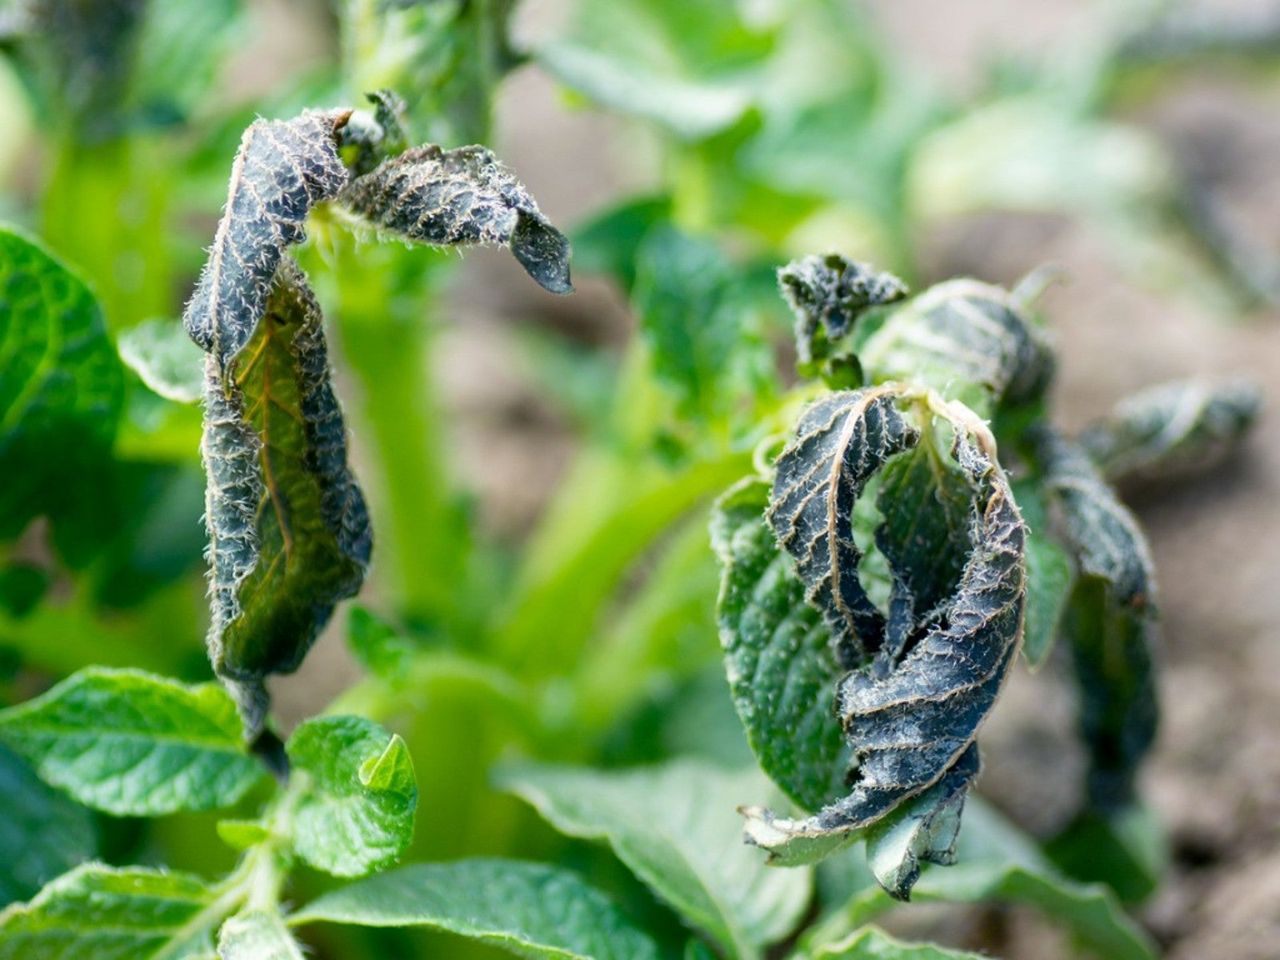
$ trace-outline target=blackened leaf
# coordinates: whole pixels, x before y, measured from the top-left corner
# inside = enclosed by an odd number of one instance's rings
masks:
[[[835,629],[848,629],[875,658],[867,665],[844,674],[837,689],[837,711],[854,754],[847,796],[804,820],[788,820],[758,808],[747,810],[747,837],[784,863],[809,862],[850,841],[852,835],[935,783],[964,758],[1002,686],[1021,640],[1025,585],[1024,527],[984,424],[962,406],[919,394],[888,387],[832,395],[816,402],[802,417],[797,439],[779,457],[770,517],[783,547],[792,554],[812,596]],[[884,618],[867,599],[857,577],[856,548],[852,538],[853,504],[869,476],[895,452],[921,435],[894,404],[899,398],[925,396],[925,407],[948,420],[955,430],[953,456],[973,490],[969,554],[955,592],[938,610],[910,617],[908,627],[889,634],[895,642],[881,646],[852,614],[856,602],[861,620],[883,629]],[[895,599],[891,599],[890,625],[898,600],[910,612],[912,599],[895,573]]]
[[[374,106],[373,114],[362,111],[355,111],[341,131],[342,152],[353,175],[358,177],[370,172],[381,162],[404,151],[409,145],[405,124],[405,103],[394,91],[383,89],[365,95]]]
[[[295,670],[339,601],[359,591],[371,550],[371,535],[365,501],[348,466],[345,427],[331,383],[320,310],[300,270],[288,259],[281,264],[261,323],[243,350],[229,361],[225,383],[212,354],[207,360],[203,452],[208,477],[206,519],[210,536],[209,555],[213,619],[208,643],[214,667],[236,694],[250,735],[260,729],[267,703],[263,682],[266,674]]]
[[[723,568],[717,612],[730,689],[749,742],[763,771],[793,800],[807,810],[816,810],[839,796],[850,754],[834,709],[836,684],[842,671],[832,649],[830,633],[817,612],[804,601],[804,589],[788,556],[780,549],[764,517],[771,485],[765,480],[750,476],[737,484],[716,501],[711,520],[712,542]]]
[[[1134,780],[1139,764],[1153,742],[1159,717],[1154,672],[1155,609],[1152,564],[1146,539],[1132,514],[1120,503],[1081,447],[1046,429],[1039,437],[1039,455],[1046,478],[1046,486],[1062,537],[1073,554],[1079,574],[1066,611],[1062,632],[1071,644],[1081,701],[1081,728],[1090,753],[1088,793],[1091,804],[1104,811],[1126,806],[1133,798]]]
[[[832,344],[850,333],[858,318],[870,307],[896,302],[907,295],[907,286],[892,274],[876,271],[868,265],[850,261],[835,253],[823,256],[807,256],[792,262],[778,271],[778,279],[782,294],[795,315],[795,339],[799,362],[805,364],[820,356],[826,344]]]
[[[1079,440],[1110,483],[1163,481],[1209,468],[1220,462],[1237,445],[1255,421],[1261,405],[1261,393],[1257,385],[1245,380],[1231,380],[1215,384],[1198,380],[1171,382],[1145,389],[1121,401],[1109,416],[1087,427]]]
[[[206,263],[184,315],[184,324],[191,338],[215,359],[219,373],[249,343],[258,328],[285,248],[304,239],[304,220],[313,205],[333,197],[347,184],[348,174],[338,155],[336,138],[350,111],[308,111],[289,121],[258,120],[244,132],[232,169],[227,202]]]
[[[530,194],[486,147],[468,146],[446,151],[432,144],[406,150],[353,181],[341,195],[340,202],[357,216],[379,230],[413,242],[438,246],[507,245],[530,276],[550,293],[571,293],[568,240],[543,216]]]

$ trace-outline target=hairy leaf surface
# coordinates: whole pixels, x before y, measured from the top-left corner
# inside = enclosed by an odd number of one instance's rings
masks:
[[[263,776],[263,767],[244,750],[232,701],[214,684],[187,686],[137,671],[86,668],[38,698],[0,712],[0,739],[29,760],[44,781],[65,790],[84,804],[117,815],[152,816],[183,810],[209,809],[232,804]]]
[[[226,921],[219,932],[218,943],[218,960],[305,960],[300,947],[289,932],[279,915],[259,911],[238,915]]]
[[[795,314],[795,339],[799,361],[806,364],[822,353],[826,344],[834,344],[851,332],[858,318],[870,308],[899,301],[907,295],[906,285],[892,274],[879,272],[865,264],[850,261],[836,253],[823,256],[809,256],[796,260],[779,270],[778,278],[783,297]]]
[[[332,613],[335,603],[358,592],[371,551],[371,534],[365,500],[347,464],[345,425],[332,386],[320,310],[300,270],[289,259],[281,263],[261,322],[244,348],[227,362],[225,381],[213,356],[207,358],[203,452],[208,479],[206,518],[210,536],[209,557],[213,616],[209,644],[214,668],[238,697],[249,734],[259,730],[266,711],[265,675],[295,670]]]
[[[1086,428],[1079,440],[1108,481],[1122,483],[1128,481],[1164,481],[1211,467],[1223,460],[1245,435],[1257,417],[1261,404],[1261,393],[1254,383],[1238,379],[1215,384],[1199,380],[1165,383],[1141,391],[1121,401],[1110,415]]]
[[[342,204],[375,228],[406,240],[435,246],[506,245],[536,283],[553,293],[571,293],[568,241],[542,214],[530,194],[486,147],[468,146],[446,151],[432,144],[408,149],[352,182],[339,198]]]
[[[0,913],[0,960],[83,957],[101,960],[180,960],[212,954],[211,930],[199,921],[200,913],[214,901],[215,892],[193,875],[134,867],[119,869],[90,863],[56,879],[27,904],[13,904]]]
[[[306,777],[306,787],[294,810],[294,848],[300,856],[314,867],[338,876],[359,876],[388,865],[400,857],[412,839],[418,793],[412,763],[405,742],[373,722],[352,716],[314,718],[297,727],[286,746],[295,775]]]
[[[657,960],[659,950],[650,938],[631,923],[613,902],[569,871],[543,864],[493,859],[473,859],[449,863],[406,866],[350,885],[314,900],[291,918],[291,923],[302,924],[324,921],[375,927],[421,926],[450,932],[503,948],[521,957],[561,960]]]
[[[1132,513],[1120,503],[1081,447],[1048,430],[1040,436],[1039,453],[1045,473],[1047,490],[1057,513],[1062,537],[1074,555],[1079,574],[1066,611],[1063,633],[1071,643],[1081,702],[1081,728],[1090,753],[1088,793],[1092,804],[1107,811],[1132,801],[1137,768],[1154,740],[1159,716],[1153,662],[1155,631],[1154,577],[1148,544]]]

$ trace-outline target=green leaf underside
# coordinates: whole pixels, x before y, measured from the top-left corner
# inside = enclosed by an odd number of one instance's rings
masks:
[[[801,954],[803,960],[985,960],[984,956],[966,951],[950,949],[926,943],[908,943],[899,940],[874,927],[865,927],[845,938]]]
[[[0,818],[0,905],[32,896],[44,883],[95,855],[97,839],[89,812],[42,782],[23,759],[6,748],[0,747],[0,797],[4,797],[4,816]]]
[[[45,781],[64,790],[84,804],[117,815],[153,816],[181,810],[209,809],[232,804],[263,776],[261,765],[245,751],[233,702],[214,684],[187,686],[136,671],[89,668],[72,676],[38,698],[0,713],[0,739],[27,759]]]
[[[279,915],[262,912],[252,912],[233,917],[227,920],[219,931],[218,944],[218,960],[304,960],[304,955]]]
[[[619,859],[689,923],[707,934],[732,956],[752,957],[790,932],[803,914],[812,887],[809,871],[769,871],[755,853],[743,845],[735,805],[752,797],[761,798],[768,793],[767,783],[753,770],[730,772],[685,759],[657,767],[609,773],[585,769],[525,766],[507,769],[500,777],[502,784],[532,804],[554,827],[569,835],[607,841]]]
[[[339,198],[340,203],[369,225],[401,239],[436,246],[505,245],[535,281],[552,293],[571,293],[568,240],[546,220],[527,191],[486,147],[468,146],[445,151],[433,144],[412,148],[386,160],[372,171],[355,179]]]
[[[6,478],[0,486],[0,541],[14,537],[38,514],[56,514],[90,493],[87,487],[113,442],[122,399],[122,373],[97,303],[82,281],[35,243],[10,230],[0,227],[0,474]]]
[[[91,863],[78,868],[47,885],[29,904],[13,904],[0,914],[0,960],[69,960],[82,957],[94,960],[177,960],[212,954],[209,924],[202,921],[215,898],[214,892],[195,876],[134,867],[119,869]]]
[[[308,864],[337,876],[359,876],[391,864],[401,856],[411,840],[418,793],[411,759],[404,741],[370,721],[354,716],[316,718],[299,725],[285,746],[295,775],[306,776],[306,786],[293,811],[295,850]]]
[[[1064,616],[1063,633],[1071,645],[1081,703],[1081,729],[1090,754],[1088,792],[1091,803],[1104,810],[1124,807],[1133,800],[1136,771],[1155,738],[1158,710],[1153,654],[1156,626],[1152,562],[1146,540],[1133,515],[1120,503],[1080,446],[1047,431],[1039,442],[1047,489],[1056,511],[1062,536],[1074,555],[1079,574]]]
[[[203,355],[200,349],[193,343],[180,325],[169,320],[158,319],[145,322],[121,332],[118,341],[118,349],[122,361],[136,373],[147,387],[161,397],[180,403],[196,403],[202,395],[203,371]]]
[[[361,585],[371,549],[371,534],[364,498],[348,467],[345,427],[331,384],[320,310],[300,270],[289,260],[281,262],[263,320],[242,351],[227,363],[228,380],[224,383],[211,356],[206,371],[203,453],[208,476],[207,513],[213,618],[209,647],[215,670],[232,684],[251,732],[262,724],[266,701],[263,678],[271,672],[289,672],[297,667],[340,600],[354,595]]]
[[[1075,573],[1070,555],[1052,536],[1047,508],[1040,484],[1029,480],[1013,483],[1015,498],[1027,524],[1026,544],[1027,554],[1027,596],[1023,650],[1024,656],[1033,669],[1047,661],[1060,630],[1068,601],[1073,588]]]
[[[522,957],[594,960],[657,960],[657,946],[628,920],[609,899],[570,872],[548,865],[506,860],[476,859],[405,867],[354,883],[314,900],[291,918],[291,923],[329,922],[377,927],[421,926],[447,931],[498,946]]]
[[[891,386],[832,394],[815,402],[802,416],[795,440],[780,454],[767,519],[806,585],[806,600],[822,612],[846,672],[838,680],[834,707],[855,757],[844,796],[805,820],[786,819],[761,808],[746,809],[748,838],[783,863],[811,862],[852,841],[854,835],[954,771],[965,771],[965,784],[978,772],[975,733],[992,706],[1019,647],[1024,599],[1024,528],[1002,472],[994,459],[994,441],[971,411],[931,395]],[[944,502],[925,493],[931,484],[947,482],[931,467],[914,475],[909,465],[881,486],[878,502],[890,507],[886,521],[902,530],[876,536],[890,562],[893,581],[887,617],[871,601],[860,578],[861,552],[854,538],[855,505],[872,477],[901,452],[932,443],[933,417],[955,432],[952,459],[967,488],[969,514],[963,568],[952,595],[932,608],[918,609],[912,588],[942,592],[933,566],[921,565],[914,554],[923,547],[938,550],[916,515]],[[928,421],[926,431],[913,424],[898,404],[907,403]],[[917,511],[893,509],[915,499]],[[964,792],[957,779],[950,793]]]

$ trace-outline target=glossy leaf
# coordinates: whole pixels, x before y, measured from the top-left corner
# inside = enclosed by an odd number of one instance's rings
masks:
[[[203,354],[178,324],[165,320],[151,320],[125,330],[119,335],[118,348],[122,361],[136,373],[147,387],[160,396],[179,403],[196,403],[202,395],[203,371]]]
[[[662,899],[671,905],[688,923],[709,935],[731,956],[759,957],[764,947],[785,937],[802,917],[812,887],[809,871],[773,871],[765,867],[758,856],[742,844],[735,806],[751,796],[761,798],[768,786],[754,771],[734,773],[692,761],[675,761],[664,766],[611,772],[574,768],[523,766],[504,771],[501,783],[536,807],[549,822],[566,834],[606,841],[622,861]]]
[[[408,748],[402,739],[368,720],[354,716],[321,717],[304,722],[293,733],[286,745],[294,776],[306,777],[302,794],[293,809],[293,845],[298,854],[312,866],[340,877],[360,876],[393,863],[402,855],[412,838],[418,792]]]
[[[892,274],[877,272],[868,265],[850,261],[836,253],[823,256],[807,256],[792,262],[778,272],[779,285],[783,296],[795,315],[795,339],[799,361],[802,365],[822,356],[828,348],[849,334],[860,316],[870,308],[896,302],[908,295],[906,285]]]
[[[218,942],[218,960],[304,960],[304,955],[298,943],[294,940],[278,914],[262,912],[251,912],[232,917],[225,922],[219,931]]]
[[[78,868],[47,885],[30,903],[12,905],[0,913],[0,960],[33,960],[39,958],[84,957],[96,960],[180,960],[212,954],[211,930],[199,918],[215,899],[215,892],[193,875],[134,867],[119,869],[91,863]]]
[[[320,309],[300,270],[289,260],[281,264],[261,323],[243,350],[227,361],[225,382],[212,355],[206,369],[203,452],[208,481],[206,520],[210,537],[209,558],[213,617],[209,637],[211,661],[238,699],[250,737],[260,729],[266,713],[265,675],[295,670],[332,613],[335,604],[359,591],[371,550],[371,534],[365,500],[347,464],[345,424],[332,388]]]
[[[81,671],[30,702],[0,712],[0,740],[30,761],[43,780],[64,790],[84,804],[117,815],[152,816],[183,810],[211,809],[232,804],[263,776],[263,767],[244,749],[232,700],[214,684],[188,686],[137,671],[91,668]]]
[[[552,293],[571,293],[568,240],[543,216],[530,194],[486,147],[468,146],[446,151],[432,144],[408,149],[351,182],[339,201],[363,222],[399,239],[436,246],[508,245],[514,256],[537,283]]]
[[[570,872],[547,865],[508,860],[473,859],[441,864],[428,864],[405,867],[349,885],[314,900],[291,918],[291,923],[303,924],[323,921],[377,927],[421,926],[453,933],[502,948],[523,957],[572,960],[657,960],[657,946],[628,920],[610,900]]]

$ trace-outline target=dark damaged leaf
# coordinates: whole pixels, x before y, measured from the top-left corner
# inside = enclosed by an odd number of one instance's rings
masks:
[[[341,141],[344,155],[350,155],[347,164],[354,176],[358,177],[370,172],[386,158],[395,156],[407,149],[409,142],[406,126],[406,107],[402,98],[393,91],[383,89],[365,95],[375,108],[372,114],[362,111],[353,112],[347,123],[341,130]]]
[[[886,387],[834,394],[817,401],[803,414],[796,438],[779,457],[769,519],[783,548],[792,554],[811,600],[823,613],[849,670],[838,683],[836,709],[855,757],[848,776],[848,795],[805,820],[787,820],[759,808],[747,810],[747,836],[783,863],[809,862],[850,841],[853,833],[876,822],[900,804],[940,781],[958,763],[975,763],[967,754],[1003,683],[1020,643],[1025,592],[1024,526],[995,456],[994,442],[984,424],[963,406],[902,388]],[[916,611],[906,579],[895,569],[888,619],[871,603],[857,575],[860,552],[853,536],[854,506],[870,477],[892,456],[919,442],[922,433],[896,405],[909,399],[949,423],[955,434],[952,456],[972,489],[969,553],[954,594],[936,609]],[[875,655],[869,664],[858,666],[863,654]]]
[[[340,197],[340,203],[373,227],[409,241],[437,246],[506,245],[534,280],[551,293],[571,293],[568,240],[544,218],[530,194],[486,147],[468,146],[446,151],[432,144],[406,150],[353,181]]]
[[[1079,440],[1108,481],[1115,483],[1164,481],[1207,469],[1222,461],[1240,441],[1258,416],[1262,394],[1255,383],[1238,379],[1214,384],[1199,380],[1173,382],[1150,387],[1121,401],[1109,416],[1087,427]]]
[[[191,338],[215,360],[219,372],[254,338],[285,249],[303,240],[305,218],[314,205],[337,195],[347,183],[348,174],[337,153],[337,138],[351,111],[308,111],[289,121],[258,120],[245,131],[232,168],[227,202],[206,263],[184,315],[184,324]]]
[[[1132,801],[1137,768],[1154,740],[1158,717],[1153,658],[1155,630],[1154,586],[1151,557],[1145,538],[1132,514],[1120,503],[1081,447],[1046,429],[1038,438],[1038,451],[1060,534],[1075,558],[1079,576],[1066,610],[1062,633],[1071,643],[1081,702],[1081,728],[1090,753],[1088,793],[1091,804],[1104,811],[1122,807]]]
[[[795,314],[795,339],[799,362],[805,364],[824,355],[827,346],[836,342],[851,332],[859,316],[872,307],[899,301],[907,295],[907,286],[892,274],[876,271],[868,265],[850,261],[835,253],[823,256],[810,255],[794,261],[778,271],[779,285],[784,298]]]
[[[207,515],[213,620],[209,641],[214,668],[236,692],[250,735],[259,730],[267,706],[263,680],[268,673],[289,672],[297,667],[340,600],[358,592],[370,554],[371,534],[364,499],[347,464],[345,425],[331,383],[320,310],[300,270],[287,258],[280,266],[261,324],[242,350],[228,361],[225,385],[210,355],[206,372],[203,453],[208,478]]]

